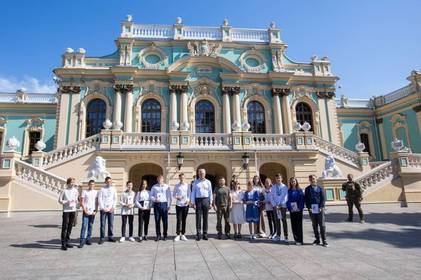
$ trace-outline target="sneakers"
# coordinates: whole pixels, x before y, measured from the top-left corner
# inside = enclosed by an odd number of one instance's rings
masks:
[[[81,241],[83,242],[80,242],[80,245],[77,247],[81,249],[84,247],[85,243],[86,242]]]
[[[252,234],[251,236],[250,234],[250,239],[252,240],[256,240],[257,239],[256,235]]]
[[[365,222],[364,218],[363,220],[362,218],[360,221],[361,224],[364,224]]]
[[[138,239],[138,242],[142,242],[143,239],[141,235]]]
[[[314,242],[312,244],[313,246],[320,245],[320,241],[318,240],[314,240]]]
[[[302,246],[304,244],[300,242],[296,242],[295,245],[300,246]]]
[[[108,241],[111,242],[115,242],[117,241],[113,238],[109,238]]]
[[[85,244],[88,245],[92,245],[91,241],[88,239]]]
[[[278,242],[282,239],[278,236],[276,235],[274,235],[272,239],[272,241],[277,242]]]
[[[264,233],[260,233],[259,236],[262,238],[266,238],[267,237],[266,233],[262,232]]]
[[[226,239],[231,239],[231,235],[229,234],[225,234]]]
[[[125,237],[121,237],[119,241],[120,243],[124,243],[125,241]]]
[[[285,243],[289,244],[289,241],[287,237],[282,241]]]
[[[324,240],[322,246],[325,247],[329,247],[328,243],[325,241]]]
[[[181,239],[180,235],[177,235],[174,239],[175,243],[176,242],[180,241],[180,237]]]
[[[146,237],[145,235],[143,238],[144,241],[147,241],[148,239],[147,235]]]
[[[188,241],[188,240],[185,235],[181,235],[180,239],[183,241]]]
[[[102,245],[104,243],[104,239],[100,239],[98,243],[100,245]]]
[[[135,239],[133,237],[129,237],[129,241],[131,242],[135,242]]]

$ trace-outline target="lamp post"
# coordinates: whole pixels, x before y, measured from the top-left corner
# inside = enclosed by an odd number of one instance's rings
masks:
[[[176,159],[177,158],[178,171],[179,170],[180,170],[184,162],[184,157],[181,152],[177,155]]]
[[[243,157],[242,155],[243,164],[243,168],[244,170],[248,169],[250,157],[249,156],[247,153],[244,153]]]

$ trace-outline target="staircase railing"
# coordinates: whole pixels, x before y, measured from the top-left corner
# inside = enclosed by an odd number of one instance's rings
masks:
[[[384,180],[390,176],[393,175],[393,169],[392,162],[388,161],[374,168],[368,172],[356,178],[355,181],[360,184],[361,187],[365,190],[371,187]]]
[[[66,180],[60,177],[49,172],[33,166],[33,165],[27,163],[20,160],[15,160],[15,164],[16,176],[21,179],[27,182],[32,183],[48,190],[59,193],[66,185]]]
[[[97,134],[81,140],[73,144],[54,150],[44,154],[43,158],[42,167],[46,168],[50,167],[66,160],[70,159],[86,154],[86,153],[97,149],[100,143],[100,134]]]
[[[358,153],[352,151],[323,139],[320,137],[315,135],[314,138],[316,147],[323,151],[333,155],[339,158],[344,159],[351,162],[356,165],[359,166],[359,157]]]

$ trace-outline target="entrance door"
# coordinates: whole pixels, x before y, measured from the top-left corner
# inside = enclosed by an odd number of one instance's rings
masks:
[[[229,183],[226,170],[224,166],[220,164],[214,163],[207,163],[201,165],[197,167],[197,170],[203,167],[206,171],[206,177],[212,184],[213,191],[218,184],[218,178],[221,176],[225,178],[227,184]]]
[[[281,173],[283,179],[283,183],[286,184],[288,180],[286,170],[284,166],[278,163],[265,163],[260,167],[259,172],[260,178],[263,184],[266,178],[271,178],[273,184],[275,181],[275,176],[277,173]]]
[[[138,191],[139,187],[144,179],[148,182],[148,189],[152,189],[151,188],[157,181],[157,177],[162,174],[163,174],[163,171],[161,167],[155,164],[149,163],[141,163],[143,164],[138,164],[132,167],[129,173],[129,177],[130,179],[133,183],[134,187],[134,191]]]

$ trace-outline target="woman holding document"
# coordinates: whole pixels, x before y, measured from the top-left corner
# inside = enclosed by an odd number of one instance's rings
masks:
[[[151,206],[150,191],[148,190],[147,181],[143,180],[138,192],[137,193],[135,201],[136,206],[138,209],[138,232],[139,242],[146,241],[148,238],[148,229],[150,217],[151,210]]]
[[[303,218],[304,198],[304,192],[299,186],[297,179],[294,177],[289,178],[289,187],[288,194],[287,207],[290,213],[291,224],[294,240],[296,243],[296,245],[303,245],[303,227],[302,222]]]

